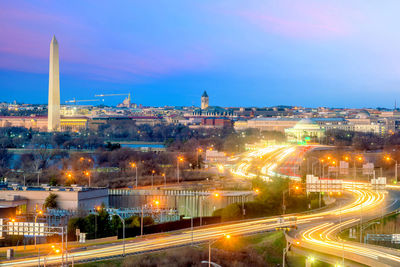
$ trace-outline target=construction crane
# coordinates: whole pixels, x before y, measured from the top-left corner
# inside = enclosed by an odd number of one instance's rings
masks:
[[[71,103],[75,104],[81,102],[96,102],[101,100],[97,99],[83,100],[77,100],[74,98],[75,99],[65,101],[65,103]]]
[[[128,96],[128,103],[130,107],[131,105],[131,94],[129,93],[123,93],[119,94],[103,94],[95,95],[95,97],[100,97],[115,96]]]

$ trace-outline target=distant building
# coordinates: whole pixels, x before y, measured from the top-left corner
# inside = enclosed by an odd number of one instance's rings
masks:
[[[195,116],[214,117],[234,117],[236,116],[233,110],[228,108],[224,108],[216,106],[208,106],[207,108],[203,109],[198,109],[193,112],[194,117]]]
[[[325,135],[325,131],[326,130],[321,127],[314,121],[310,119],[302,119],[292,128],[287,129],[285,130],[285,134],[286,134],[289,142],[300,142],[308,140],[313,141],[317,141],[319,142],[321,138]]]
[[[234,122],[234,129],[237,131],[241,131],[246,129],[249,128],[248,125],[248,121],[246,120],[239,120]]]
[[[34,212],[37,207],[42,208],[43,204],[50,193],[53,193],[57,195],[57,204],[59,209],[62,209],[74,211],[80,211],[90,210],[97,206],[104,204],[108,207],[108,189],[104,188],[88,188],[76,186],[77,187],[50,187],[46,186],[42,187],[25,187],[14,185],[13,186],[0,190],[0,205],[3,206],[16,207],[18,212],[22,213],[27,213]]]
[[[48,120],[46,116],[0,116],[0,127],[23,127],[29,129],[31,128],[35,130],[42,131],[48,131]],[[88,125],[88,118],[84,117],[67,117],[60,119],[60,126],[59,130],[64,131],[79,131],[87,129]]]
[[[48,121],[46,116],[0,116],[0,127],[23,127],[28,129],[31,128],[35,130],[47,131],[48,125]]]
[[[128,97],[125,98],[122,103],[118,104],[117,107],[135,108],[138,106],[136,104],[132,104],[131,101],[131,95],[129,92]]]
[[[294,127],[299,121],[301,119],[295,118],[253,118],[255,119],[248,120],[247,123],[247,127],[257,129],[261,131],[274,131],[285,132],[286,129]],[[243,123],[242,126],[244,126]]]
[[[206,150],[206,152],[205,161],[208,163],[223,163],[227,161],[227,158],[226,153],[217,151],[215,150]]]
[[[201,109],[206,109],[209,105],[209,98],[206,91],[205,90],[201,98]]]

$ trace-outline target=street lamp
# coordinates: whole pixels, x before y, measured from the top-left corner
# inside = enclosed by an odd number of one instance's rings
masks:
[[[99,211],[100,213],[101,207],[102,206],[95,206],[95,210],[96,212],[94,213],[95,217],[95,239],[97,239],[97,218]]]
[[[397,183],[398,180],[397,179],[398,163],[398,161],[393,158],[392,158],[389,156],[385,156],[385,160],[388,162],[390,161],[394,161],[395,163],[395,182]]]
[[[43,215],[43,211],[42,210],[38,210],[35,212],[37,212],[35,216],[35,232],[34,239],[35,248],[36,250],[36,245],[37,241],[36,243],[37,230],[38,230],[36,226],[37,221],[37,217]]]
[[[167,174],[163,173],[162,174],[164,181],[164,185],[166,188],[166,175]]]
[[[199,153],[202,153],[204,151],[200,148],[199,148],[196,150],[197,154],[197,165],[200,170],[199,159]]]
[[[190,216],[191,220],[191,244],[193,247],[193,238],[194,240],[193,233],[193,209],[190,208],[186,206],[184,206],[186,211],[185,210],[185,214],[187,210],[188,211],[190,211],[191,217]]]
[[[354,159],[354,183],[356,179],[357,174],[356,176],[357,171],[356,162],[356,161],[361,162],[363,161],[363,157],[359,155],[357,156],[355,156]]]
[[[209,240],[209,246],[208,250],[209,248],[208,262],[208,266],[211,267],[211,245],[218,241],[219,239],[224,238],[229,239],[232,237],[228,234],[224,234],[223,236],[218,238],[214,240]]]
[[[86,174],[84,175],[88,177],[89,185],[90,188],[91,186],[91,175],[90,171],[85,171],[84,174]]]
[[[67,178],[71,179],[73,176],[71,172],[69,172],[66,174]]]
[[[135,186],[137,189],[138,185],[138,173],[137,164],[135,162],[131,162],[130,165],[132,168],[135,168],[136,172]]]
[[[55,253],[58,254],[62,251],[58,248],[57,248],[53,245],[51,246],[52,250],[44,257],[44,267],[46,267],[47,261],[47,259],[51,253]],[[39,261],[40,263],[40,260]]]
[[[123,257],[125,257],[125,219],[121,217],[118,213],[115,212],[114,215],[118,216],[121,221],[123,225]]]
[[[153,188],[154,180],[153,182],[154,178],[154,173],[157,171],[153,170],[152,169],[152,173],[151,186],[152,190]]]
[[[224,171],[224,166],[220,164],[219,166],[218,164],[218,169],[219,173],[223,173]]]
[[[177,182],[179,185],[180,179],[180,174],[179,163],[184,161],[184,158],[182,156],[178,156],[177,159]]]
[[[145,204],[141,206],[141,237],[143,237],[143,225],[144,211],[144,207],[146,207],[150,204]],[[153,200],[153,204],[158,207],[160,205],[160,201],[158,200]]]
[[[306,262],[310,263],[310,265],[313,265],[311,264],[315,262],[315,258],[313,256],[309,256],[306,258]],[[307,267],[307,264],[306,265]]]
[[[295,243],[286,243],[286,247],[284,249],[283,247],[282,263],[282,267],[285,267],[286,263],[286,255],[292,245],[299,245],[300,243],[300,241],[295,241]]]
[[[199,201],[200,207],[200,226],[202,226],[203,209],[203,201]],[[217,198],[221,195],[217,192],[216,192],[212,194],[207,195],[209,196],[207,197],[212,196],[214,197]],[[205,199],[205,196],[202,196],[203,200]]]

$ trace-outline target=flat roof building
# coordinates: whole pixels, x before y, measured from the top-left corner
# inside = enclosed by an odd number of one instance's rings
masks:
[[[52,193],[57,195],[57,208],[66,210],[77,211],[81,210],[83,211],[92,209],[96,206],[103,204],[108,207],[108,189],[104,188],[89,188],[76,186],[68,187],[52,187],[48,186],[36,187],[27,187],[15,185],[0,189],[0,204],[4,206],[16,206],[21,213],[28,213],[33,212],[38,208],[42,208],[47,197]]]

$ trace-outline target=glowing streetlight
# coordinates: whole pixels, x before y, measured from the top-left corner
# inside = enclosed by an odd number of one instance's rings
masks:
[[[177,182],[179,185],[180,179],[180,174],[179,170],[180,171],[179,167],[179,163],[184,161],[184,158],[182,156],[178,156],[177,159]]]
[[[135,168],[136,172],[135,185],[136,189],[138,186],[138,173],[137,164],[134,162],[130,162],[129,165],[130,163],[131,168]]]
[[[395,183],[399,182],[398,181],[397,178],[398,162],[398,161],[393,158],[392,158],[388,155],[384,157],[387,162],[394,161],[395,163]]]
[[[91,186],[91,175],[90,171],[85,171],[84,174],[87,178],[88,176],[89,186],[90,188]]]
[[[164,173],[160,174],[163,176],[164,181],[164,185],[166,188],[166,174]]]
[[[218,241],[218,240],[223,238],[228,239],[232,238],[231,237],[231,235],[229,234],[223,234],[223,236],[214,240],[210,240],[209,243],[209,253],[208,262],[208,266],[211,267],[211,245]]]
[[[313,256],[309,256],[308,258],[307,256],[307,260],[311,263],[315,262],[315,258]]]
[[[197,164],[198,168],[200,168],[199,161],[199,153],[202,153],[203,152],[202,148],[199,148],[196,150],[197,154]]]
[[[220,173],[224,172],[224,166],[222,165],[218,165],[218,170]]]
[[[36,247],[37,242],[36,239],[37,233],[35,233],[39,230],[38,229],[36,226],[37,221],[37,217],[43,215],[43,211],[41,210],[37,210],[36,212],[35,219],[34,230],[35,228],[34,235],[34,239],[35,249]]]
[[[147,207],[149,204],[143,204],[141,207],[141,225],[140,223],[141,229],[141,237],[143,237],[143,227],[144,211],[144,207]],[[158,200],[153,200],[152,203],[158,208],[160,204],[160,201]],[[151,203],[150,203],[150,207],[152,207]]]
[[[152,170],[151,174],[152,172],[151,186],[152,190],[153,189],[154,181],[154,175],[156,171],[154,170]]]

